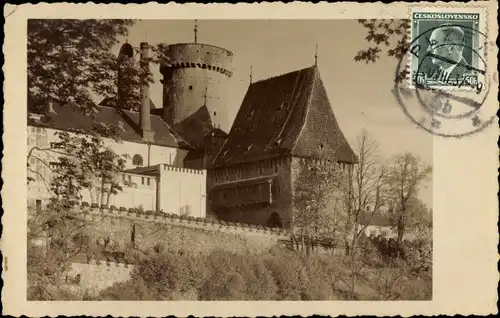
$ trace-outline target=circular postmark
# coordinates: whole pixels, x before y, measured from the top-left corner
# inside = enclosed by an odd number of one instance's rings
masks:
[[[484,107],[489,92],[490,82],[486,74],[486,36],[475,28],[462,25],[446,24],[428,29],[416,35],[407,48],[407,53],[398,62],[395,84],[393,91],[405,114],[416,124],[425,130],[436,135],[446,137],[463,137],[480,131],[493,122],[496,117],[496,107]],[[456,31],[475,40],[458,42],[447,40],[447,36]],[[409,57],[412,61],[411,66],[404,62]],[[410,85],[403,80],[409,75]],[[450,54],[459,52],[458,58]]]

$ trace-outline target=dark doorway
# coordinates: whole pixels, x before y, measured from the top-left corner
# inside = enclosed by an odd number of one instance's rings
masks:
[[[272,212],[267,222],[266,226],[272,228],[282,228],[283,224],[282,223],[281,218],[277,212]]]
[[[36,212],[39,213],[41,212],[42,208],[42,201],[40,200],[36,200]]]

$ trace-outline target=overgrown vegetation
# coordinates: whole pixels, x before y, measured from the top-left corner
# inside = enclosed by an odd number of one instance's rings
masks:
[[[239,254],[217,249],[208,254],[200,254],[189,251],[173,251],[157,248],[146,255],[140,256],[129,281],[113,285],[96,296],[74,295],[75,299],[96,300],[279,300],[414,300],[431,299],[432,283],[430,269],[418,266],[412,259],[383,255],[370,239],[365,238],[360,241],[360,253],[354,257],[350,255],[333,256],[324,254],[314,254],[308,257],[303,253],[277,248],[257,254],[247,253]],[[410,250],[418,251],[419,246],[406,246],[407,255]]]

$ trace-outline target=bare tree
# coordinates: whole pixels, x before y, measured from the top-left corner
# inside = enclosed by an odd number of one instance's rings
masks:
[[[397,230],[397,240],[399,244],[403,239],[405,231],[411,220],[410,212],[412,211],[411,204],[417,195],[418,189],[422,182],[428,179],[432,171],[432,167],[424,162],[417,156],[407,152],[399,155],[394,156],[388,168],[387,176],[385,178],[389,197],[394,204],[392,213]]]
[[[380,212],[381,208],[384,204],[383,195],[384,178],[386,170],[381,161],[378,151],[378,144],[364,129],[358,139],[357,147],[358,159],[358,164],[352,169],[345,195],[346,208],[349,219],[349,227],[348,232],[351,237],[349,247],[349,252],[353,254],[360,237],[370,223],[374,215]],[[363,219],[365,221],[363,225],[360,224]]]

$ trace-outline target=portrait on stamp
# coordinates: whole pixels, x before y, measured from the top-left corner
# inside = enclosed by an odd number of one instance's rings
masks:
[[[412,17],[412,39],[416,45],[411,64],[412,72],[412,81],[414,85],[433,87],[466,87],[478,82],[478,73],[484,72],[484,62],[479,51],[484,49],[479,41],[481,37],[479,29],[480,14],[476,13],[417,12],[413,12]]]

